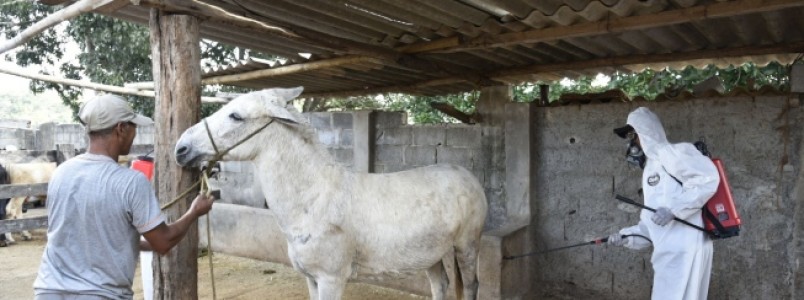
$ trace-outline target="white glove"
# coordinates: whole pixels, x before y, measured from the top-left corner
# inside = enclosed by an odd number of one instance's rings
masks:
[[[669,208],[665,207],[660,207],[658,208],[657,208],[651,219],[654,223],[660,226],[664,226],[674,219],[675,216],[672,213]]]
[[[614,234],[613,234],[608,237],[607,244],[617,246],[623,246],[628,242],[627,238],[623,238],[621,234],[620,233],[616,233]]]

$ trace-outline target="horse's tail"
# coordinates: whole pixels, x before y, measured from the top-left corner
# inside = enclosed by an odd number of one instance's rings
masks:
[[[455,282],[454,287],[455,285],[456,300],[460,300],[464,299],[463,292],[463,288],[464,284],[462,279],[461,272],[458,261],[457,260],[457,255],[453,255],[454,257],[454,272]]]

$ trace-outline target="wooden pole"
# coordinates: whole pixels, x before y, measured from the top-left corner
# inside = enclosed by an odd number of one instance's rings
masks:
[[[85,88],[93,90],[119,94],[147,97],[155,97],[155,92],[136,88],[115,86],[63,78],[53,76],[26,72],[18,69],[8,68],[0,66],[0,73],[3,73],[31,79],[60,84]],[[202,97],[202,102],[209,103],[227,103],[230,99],[218,97]],[[151,89],[153,89],[153,85],[151,85]]]
[[[539,85],[540,97],[540,104],[543,106],[547,106],[549,103],[549,85],[544,84],[540,84],[542,85]]]
[[[199,20],[194,16],[168,14],[156,9],[152,9],[150,19],[151,44],[156,98],[156,113],[155,164],[156,170],[155,185],[158,198],[162,204],[168,203],[182,192],[192,186],[198,177],[198,171],[180,168],[174,161],[173,153],[176,142],[182,132],[200,120],[201,87],[200,48]],[[156,256],[154,260],[154,299],[197,299],[197,284],[198,226],[191,226],[183,240],[167,254],[163,256]],[[170,223],[174,222],[188,210],[195,193],[191,194],[163,212]]]
[[[301,38],[294,33],[277,26],[273,26],[256,20],[228,12],[220,7],[199,1],[189,0],[140,0],[138,4],[145,7],[155,8],[164,11],[181,14],[192,15],[222,23],[229,24],[243,28],[255,30],[267,34],[273,34],[283,36],[290,38]]]

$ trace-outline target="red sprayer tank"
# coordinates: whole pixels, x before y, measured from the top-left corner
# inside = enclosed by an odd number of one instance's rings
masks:
[[[154,161],[152,157],[146,156],[138,156],[137,159],[133,160],[131,164],[131,168],[139,171],[143,173],[149,181],[152,180],[154,165]]]
[[[703,214],[705,229],[712,234],[713,238],[726,238],[739,235],[741,220],[739,216],[731,193],[730,186],[727,179],[723,165],[720,159],[714,158],[712,160],[718,170],[720,181],[718,188],[714,196],[706,203],[705,210]],[[707,216],[707,211],[712,215]],[[716,225],[719,220],[720,226]]]

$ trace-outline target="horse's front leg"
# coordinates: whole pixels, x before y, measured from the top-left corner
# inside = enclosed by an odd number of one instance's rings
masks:
[[[311,276],[306,276],[309,298],[311,300],[318,300],[319,298],[318,289],[318,285],[314,278],[310,277]]]
[[[340,300],[344,291],[347,281],[347,277],[333,277],[327,276],[326,278],[321,278],[317,281],[318,285],[318,294],[319,296],[318,300]]]

